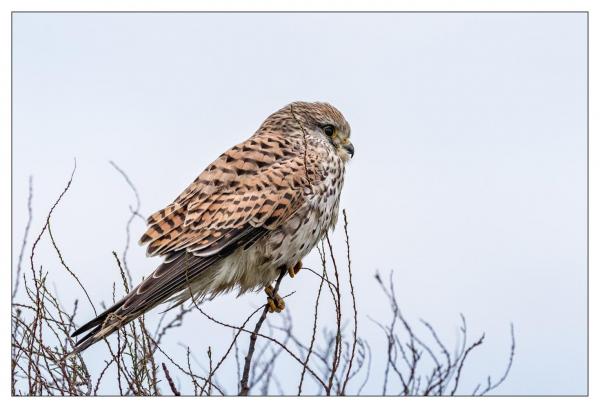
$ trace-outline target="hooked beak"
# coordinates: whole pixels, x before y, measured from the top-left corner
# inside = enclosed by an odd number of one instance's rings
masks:
[[[344,148],[350,155],[352,157],[354,156],[354,152],[355,152],[353,144],[350,142],[346,144],[345,143]]]

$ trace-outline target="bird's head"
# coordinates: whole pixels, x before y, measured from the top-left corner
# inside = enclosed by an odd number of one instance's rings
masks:
[[[354,154],[354,147],[350,140],[351,129],[348,123],[340,111],[333,106],[327,103],[319,102],[307,103],[309,102],[294,102],[287,106],[295,120],[300,121],[305,130],[313,137],[321,138],[332,145],[337,153],[344,162],[348,161]]]
[[[354,154],[354,147],[350,140],[351,129],[348,123],[340,111],[328,103],[318,102],[293,102],[272,115],[270,119],[273,119],[281,124],[286,123],[295,128],[300,127],[300,131],[306,134],[307,137],[319,139],[327,144],[331,145],[342,160],[346,163]]]

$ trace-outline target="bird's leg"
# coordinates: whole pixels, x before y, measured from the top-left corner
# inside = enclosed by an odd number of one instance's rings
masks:
[[[270,286],[265,287],[265,291],[267,295],[267,300],[269,312],[275,312],[279,313],[284,310],[285,306],[285,302],[278,294],[274,294],[274,290],[271,284]]]
[[[294,278],[298,273],[302,267],[302,261],[298,261],[295,266],[291,267],[288,269],[288,273],[291,278]]]

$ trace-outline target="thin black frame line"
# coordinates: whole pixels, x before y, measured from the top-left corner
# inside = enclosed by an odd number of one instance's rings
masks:
[[[280,14],[330,14],[334,13],[345,14],[513,14],[517,13],[522,14],[555,14],[578,13],[589,13],[589,10],[516,10],[512,11],[500,10],[496,11],[480,10],[458,11],[460,10],[430,11],[426,10],[420,11],[411,10],[407,11],[364,10],[268,10],[264,11],[254,10],[156,10],[66,10],[62,11],[56,10],[14,10],[10,12],[14,14],[47,13],[76,14],[101,13],[105,14],[110,13],[118,14],[122,13],[129,14],[143,14],[150,13],[173,14]]]
[[[587,171],[586,176],[586,183],[587,187],[586,194],[586,213],[587,235],[586,243],[587,243],[586,263],[587,279],[587,350],[587,389],[586,395],[589,396],[590,388],[590,311],[589,313],[590,308],[589,304],[590,300],[590,290],[589,267],[589,187],[589,109],[589,78],[590,80],[589,68],[589,11],[586,14],[586,44],[587,48],[586,61],[586,100],[587,113],[586,117],[587,125],[587,142],[586,167]]]

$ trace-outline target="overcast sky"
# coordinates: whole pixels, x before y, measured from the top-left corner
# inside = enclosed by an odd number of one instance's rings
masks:
[[[71,268],[78,273],[96,302],[111,299],[113,281],[118,278],[111,251],[121,252],[126,240],[125,225],[135,198],[119,174],[109,164],[110,159],[124,169],[139,190],[144,216],[168,205],[218,154],[251,135],[268,115],[293,100],[328,101],[340,109],[351,125],[356,154],[349,166],[341,204],[348,211],[361,332],[373,347],[373,377],[364,392],[378,394],[386,344],[370,317],[385,321],[390,316],[372,275],[394,270],[399,302],[409,320],[428,319],[449,343],[455,342],[461,311],[467,318],[473,341],[484,330],[487,339],[466,367],[464,393],[488,376],[499,377],[504,370],[510,346],[509,325],[514,322],[517,345],[513,370],[498,394],[577,394],[586,393],[586,118],[586,14],[403,14],[16,14],[13,18],[13,201],[14,243],[21,241],[26,219],[27,179],[34,175],[33,232],[37,233],[49,208],[62,189],[77,158],[77,173],[71,190],[55,214],[53,230]],[[200,356],[208,345],[219,348],[232,334],[213,326],[196,312],[165,344],[175,350],[179,340],[198,348]],[[311,323],[305,306],[313,304],[318,280],[307,273],[283,283],[284,292],[297,291],[286,302],[301,332]],[[206,309],[224,320],[240,323],[250,307],[262,303],[264,294],[218,297]],[[82,295],[59,267],[48,245],[41,246],[38,262],[47,267],[65,301]],[[132,225],[134,243],[127,258],[136,282],[150,273],[160,260],[145,258],[144,250],[135,244],[145,227],[139,220]],[[91,366],[103,364],[103,346],[86,354]],[[79,323],[93,315],[91,308],[82,303]],[[341,229],[336,229],[334,243],[343,256]],[[318,269],[319,261],[313,253],[304,264]],[[289,370],[299,369],[292,360]]]

